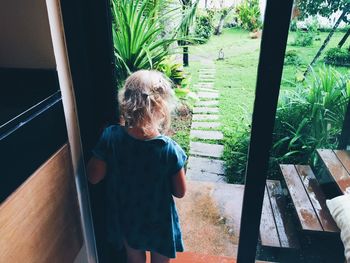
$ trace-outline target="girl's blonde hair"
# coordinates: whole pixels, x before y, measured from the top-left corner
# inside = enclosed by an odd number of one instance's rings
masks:
[[[170,127],[170,117],[173,94],[170,81],[160,72],[152,70],[141,70],[134,73],[128,77],[124,86],[119,95],[119,103],[121,116],[127,127],[138,127],[142,129],[145,134],[148,134],[156,129],[160,132],[163,132]]]

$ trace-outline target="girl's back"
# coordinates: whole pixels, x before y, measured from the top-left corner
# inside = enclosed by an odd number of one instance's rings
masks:
[[[186,157],[182,149],[170,138],[160,135],[148,140],[139,140],[129,135],[123,127],[117,125],[106,128],[94,151],[95,156],[105,161],[108,167],[106,176],[107,184],[108,223],[110,241],[118,244],[122,243],[121,237],[123,236],[132,248],[144,250],[154,250],[169,257],[174,257],[176,251],[182,251],[183,247],[178,219],[172,195],[172,176],[183,167]]]
[[[185,190],[185,174],[183,168],[187,157],[182,149],[171,139],[161,134],[170,125],[170,114],[172,95],[171,85],[160,72],[142,70],[132,74],[127,80],[123,89],[120,93],[120,109],[123,126],[115,125],[105,129],[93,152],[94,156],[88,166],[88,175],[90,182],[97,183],[104,178],[107,182],[106,200],[108,208],[107,223],[107,238],[118,247],[125,245],[128,256],[128,262],[145,262],[145,251],[151,251],[152,262],[169,262],[169,258],[174,258],[177,251],[183,251],[183,246],[177,212],[173,199],[173,195],[180,198],[184,196]]]

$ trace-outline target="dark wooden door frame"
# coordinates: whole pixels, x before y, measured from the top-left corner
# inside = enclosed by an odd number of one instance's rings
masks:
[[[116,85],[114,55],[112,36],[112,21],[110,13],[110,0],[104,0],[98,1],[94,0],[61,0],[61,8],[65,32],[66,43],[74,90],[84,158],[86,163],[91,155],[91,151],[99,137],[103,127],[116,121],[117,117]],[[108,245],[105,238],[105,221],[104,182],[94,186],[89,185],[91,206],[99,262],[119,262],[116,253],[111,254],[107,252]]]
[[[272,136],[278,99],[283,68],[283,64],[289,29],[293,0],[267,0],[261,45],[256,88],[252,124],[251,137],[248,156],[244,196],[243,201],[239,243],[238,250],[237,263],[251,263],[255,262],[256,252],[262,208],[265,187],[267,176],[268,163],[272,141]]]
[[[87,159],[92,147],[96,141],[102,125],[115,119],[115,88],[113,46],[111,35],[111,20],[108,0],[100,1],[63,0],[61,3],[70,63],[77,101],[79,123],[82,133],[83,150]],[[292,6],[293,0],[280,1],[276,0],[268,0],[267,2],[258,71],[258,76],[251,137],[246,180],[246,187],[244,196],[238,258],[239,263],[251,263],[255,261],[255,257],[267,169],[277,102],[278,97]],[[108,263],[108,258],[102,260]]]

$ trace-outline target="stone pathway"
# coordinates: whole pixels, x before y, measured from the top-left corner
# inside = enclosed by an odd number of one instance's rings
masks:
[[[188,180],[207,182],[225,183],[224,170],[224,163],[221,159],[223,151],[223,146],[218,143],[223,139],[223,135],[219,128],[221,124],[218,122],[219,118],[219,110],[218,105],[219,91],[214,88],[215,72],[215,65],[212,63],[206,63],[203,68],[199,70],[199,82],[194,86],[198,90],[197,95],[199,100],[193,109],[193,115],[190,136],[190,156],[188,160],[187,171],[187,176]]]
[[[220,256],[224,256],[235,257],[235,248],[238,242],[239,226],[240,221],[236,219],[240,217],[240,211],[235,207],[241,203],[236,197],[236,195],[243,196],[241,188],[233,184],[228,184],[224,175],[224,161],[221,159],[224,147],[221,142],[223,139],[223,135],[220,129],[221,124],[219,120],[219,90],[214,88],[215,72],[215,68],[214,63],[202,63],[203,67],[199,72],[199,81],[195,86],[199,100],[193,109],[192,121],[190,135],[190,148],[186,174],[187,178],[187,193],[183,199],[176,200],[181,224],[183,227],[183,236],[186,249],[188,251]]]

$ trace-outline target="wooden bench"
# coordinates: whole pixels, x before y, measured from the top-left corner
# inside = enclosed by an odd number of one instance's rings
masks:
[[[310,166],[304,165],[289,165],[280,165],[281,170],[292,200],[301,225],[302,230],[333,233],[338,233],[339,231],[326,205],[326,199],[320,186]]]
[[[349,193],[350,195],[350,151],[322,149],[318,149],[317,152],[321,159],[327,169],[328,174],[329,174],[336,184],[339,190],[342,194]]]
[[[281,185],[279,181],[271,180],[267,180],[266,185],[261,219],[260,226],[260,237],[262,246],[282,248],[299,248],[299,243],[296,235],[296,231],[294,227],[290,217],[287,213],[286,208],[286,204]]]

